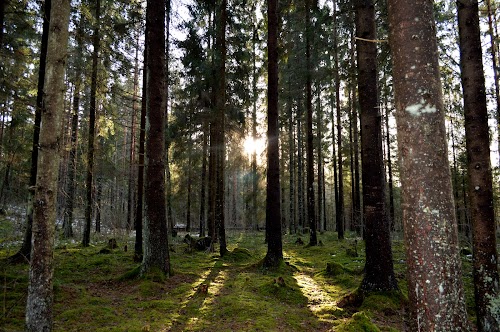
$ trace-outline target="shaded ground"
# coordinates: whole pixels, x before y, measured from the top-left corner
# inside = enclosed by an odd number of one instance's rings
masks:
[[[119,247],[106,254],[99,253],[106,243],[83,249],[76,245],[59,246],[56,250],[55,297],[55,331],[399,331],[404,330],[404,306],[400,296],[388,295],[372,295],[358,308],[340,308],[338,304],[344,296],[354,291],[361,282],[364,257],[362,242],[349,239],[339,242],[333,232],[320,235],[323,246],[311,247],[295,244],[296,236],[284,236],[284,252],[286,264],[276,271],[263,270],[258,263],[265,256],[264,233],[229,233],[228,240],[230,254],[222,259],[216,254],[201,252],[186,252],[187,247],[179,236],[173,240],[172,264],[175,274],[169,280],[155,275],[147,279],[124,279],[125,274],[138,266],[133,261],[133,253],[124,251],[125,241],[118,241]],[[27,265],[4,266],[0,266],[2,288],[2,317],[0,321],[0,331],[22,331],[27,280]],[[401,242],[395,241],[394,246],[395,268],[403,293],[406,287],[403,277],[405,268]],[[328,274],[325,270],[327,262],[337,264],[337,272]],[[359,257],[353,257],[353,250],[357,251]],[[0,255],[8,255],[5,249]],[[131,239],[128,247],[133,248]]]

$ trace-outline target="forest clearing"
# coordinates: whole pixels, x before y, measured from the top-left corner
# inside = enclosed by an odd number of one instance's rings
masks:
[[[405,331],[406,267],[402,240],[393,240],[394,266],[401,293],[372,294],[358,307],[348,306],[340,309],[342,299],[356,290],[361,282],[365,260],[363,241],[350,234],[341,242],[333,231],[318,235],[323,245],[312,247],[297,243],[297,235],[284,235],[284,264],[277,269],[265,271],[259,263],[265,255],[264,233],[228,231],[229,254],[222,258],[216,253],[190,251],[180,235],[172,240],[171,259],[175,267],[173,276],[167,280],[160,274],[143,279],[134,278],[134,269],[139,265],[133,261],[133,251],[123,251],[126,243],[130,249],[132,243],[126,235],[118,237],[118,248],[106,251],[107,241],[102,240],[87,248],[74,244],[59,244],[55,251],[56,264],[54,277],[55,297],[54,331],[359,331]],[[8,265],[2,262],[0,274],[2,282],[2,308],[1,331],[23,331],[28,264]],[[462,255],[467,305],[470,317],[474,318],[474,304],[470,257]],[[0,255],[2,259],[12,253],[13,248],[4,247]],[[336,266],[327,272],[326,263]]]

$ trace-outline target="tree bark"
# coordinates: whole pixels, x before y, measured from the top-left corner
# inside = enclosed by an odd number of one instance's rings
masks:
[[[444,120],[444,110],[438,61],[438,51],[432,1],[416,0],[410,3],[402,0],[388,0],[390,32],[390,44],[393,56],[396,115],[398,131],[398,145],[401,169],[402,201],[408,272],[408,283],[410,310],[410,330],[415,331],[468,331],[469,327],[464,299],[457,231],[449,165]]]
[[[305,0],[306,40],[306,139],[306,150],[307,176],[306,180],[307,192],[307,214],[310,237],[309,245],[314,246],[318,244],[316,227],[317,223],[315,202],[314,183],[314,148],[313,144],[314,140],[312,126],[313,128],[312,88],[311,57],[311,48],[310,41],[312,32],[311,29],[311,21],[310,17],[311,7],[310,0]]]
[[[64,76],[67,54],[70,2],[66,0],[53,0],[52,6],[48,40],[45,83],[42,115],[40,135],[38,168],[34,199],[33,227],[31,259],[26,310],[26,331],[51,331],[53,326],[53,282],[54,260],[53,255],[55,226],[58,173],[60,151],[61,121],[64,110]]]
[[[90,237],[93,207],[93,188],[94,166],[95,140],[95,126],[97,106],[97,82],[98,66],[100,47],[100,36],[99,32],[100,28],[100,12],[101,0],[96,0],[95,5],[95,22],[93,38],[92,68],[91,79],[90,104],[89,117],[88,140],[87,163],[86,188],[86,197],[85,220],[84,230],[82,244],[85,248],[90,245]]]
[[[375,8],[372,0],[357,0],[355,4],[356,10],[356,34],[358,38],[356,43],[357,49],[358,89],[360,111],[363,197],[363,213],[365,229],[365,246],[366,258],[364,279],[361,284],[361,289],[365,291],[386,291],[398,288],[393,268],[390,229],[385,207],[385,183],[382,142],[381,116],[378,105],[377,71],[377,51],[376,44],[365,40],[375,40],[376,29],[375,24]]]
[[[277,0],[269,0],[267,9],[268,17],[268,92],[267,90],[268,104],[267,159],[268,165],[267,169],[266,204],[266,226],[268,250],[264,260],[264,266],[269,267],[278,267],[283,260],[282,245],[281,220],[280,181],[279,154],[279,120],[278,97],[278,48],[277,44],[278,38],[278,8]]]
[[[146,108],[148,125],[146,135],[145,214],[146,219],[144,227],[144,254],[141,269],[141,276],[155,270],[160,271],[168,277],[171,273],[168,240],[165,195],[165,171],[166,167],[165,124],[166,110],[165,81],[165,2],[161,0],[148,0],[146,14],[146,53],[147,63]]]
[[[478,331],[500,331],[500,318],[494,310],[493,300],[498,298],[499,290],[498,260],[496,246],[496,228],[493,201],[492,174],[490,157],[488,115],[484,74],[483,70],[479,20],[477,0],[457,0],[460,49],[461,74],[464,102],[466,147],[468,160],[468,189],[472,222],[474,281],[475,297]]]

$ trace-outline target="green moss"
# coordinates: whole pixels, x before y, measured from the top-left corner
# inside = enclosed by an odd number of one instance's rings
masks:
[[[380,329],[374,324],[373,324],[368,316],[365,312],[361,311],[361,312],[354,313],[350,319],[348,319],[340,324],[335,328],[335,331],[340,332],[380,332]]]
[[[329,276],[336,276],[340,274],[344,273],[344,269],[342,265],[336,262],[330,262],[326,264],[326,274]]]

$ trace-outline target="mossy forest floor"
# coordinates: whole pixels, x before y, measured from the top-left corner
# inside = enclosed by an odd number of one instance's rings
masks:
[[[171,262],[175,274],[166,279],[159,275],[141,279],[126,277],[139,265],[133,261],[133,239],[124,235],[117,237],[119,247],[106,253],[99,253],[107,244],[107,238],[87,249],[75,244],[59,244],[55,251],[56,266],[54,279],[55,299],[54,331],[401,331],[405,330],[405,295],[391,294],[371,294],[358,308],[338,306],[342,299],[357,289],[362,279],[365,254],[362,240],[352,237],[338,242],[335,232],[320,234],[321,246],[309,247],[295,243],[297,235],[284,235],[284,255],[286,264],[276,270],[264,270],[259,264],[266,252],[263,233],[250,233],[230,231],[228,235],[229,254],[222,259],[217,253],[187,252],[187,245],[182,242],[182,234],[172,240]],[[28,264],[9,265],[0,263],[1,307],[0,331],[23,331],[28,274]],[[406,294],[405,263],[402,240],[393,240],[395,270],[402,293]],[[473,306],[470,272],[466,272],[464,277],[469,309]],[[0,259],[14,253],[17,248],[5,246],[0,251]],[[327,274],[326,263],[333,263]],[[465,269],[471,268],[465,259]],[[308,236],[301,236],[307,244]]]

